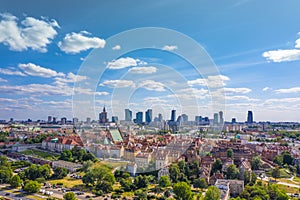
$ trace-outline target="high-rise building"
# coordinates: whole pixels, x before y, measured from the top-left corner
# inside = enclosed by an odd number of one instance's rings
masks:
[[[55,124],[57,123],[57,118],[55,117],[52,118],[52,123]]]
[[[247,123],[252,124],[253,122],[253,112],[252,111],[248,111],[247,119]]]
[[[143,112],[137,112],[136,115],[136,120],[135,120],[137,124],[139,124],[143,123]]]
[[[65,117],[61,118],[61,123],[62,125],[66,124],[67,120],[67,119],[68,118]]]
[[[46,122],[51,123],[52,121],[52,116],[48,116],[48,121]]]
[[[219,118],[218,113],[214,113],[214,117],[213,122],[215,125],[219,123]]]
[[[125,109],[125,121],[127,121],[131,122],[132,120],[132,111],[129,109]]]
[[[163,121],[163,117],[161,113],[159,113],[158,116],[158,121],[161,122]]]
[[[99,115],[99,122],[102,123],[107,123],[108,122],[107,113],[105,107],[104,105],[103,110]]]
[[[112,122],[117,123],[118,121],[118,116],[112,116]]]
[[[89,117],[86,118],[86,123],[89,124],[91,123],[91,118]]]
[[[195,122],[198,123],[202,121],[202,116],[195,116]]]
[[[222,124],[224,123],[223,112],[224,111],[219,111],[219,119],[220,117],[219,123]]]
[[[148,109],[145,113],[145,117],[146,119],[145,118],[146,123],[150,123],[152,120],[152,109]]]
[[[171,113],[171,120],[169,120],[174,122],[176,119],[176,110],[172,110]]]
[[[74,117],[73,120],[73,125],[74,125],[78,124],[79,120],[78,118]]]
[[[187,114],[183,114],[181,115],[183,124],[187,124],[188,122],[188,115]]]
[[[236,118],[232,118],[232,119],[231,123],[234,124],[236,123]]]

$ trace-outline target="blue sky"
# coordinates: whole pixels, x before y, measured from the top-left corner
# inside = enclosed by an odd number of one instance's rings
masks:
[[[95,95],[95,113],[99,112],[104,104],[108,107],[109,116],[117,115],[122,119],[124,114],[123,109],[128,107],[135,111],[145,111],[150,107],[154,108],[154,113],[163,112],[165,118],[169,118],[169,109],[175,108],[179,113],[187,113],[192,120],[196,114],[211,117],[219,108],[211,105],[211,95],[219,95],[218,91],[210,90],[204,83],[214,83],[221,81],[221,88],[225,93],[225,119],[229,121],[234,116],[239,121],[246,121],[247,110],[253,110],[255,121],[300,121],[300,77],[298,72],[300,68],[300,39],[299,12],[300,2],[296,0],[284,1],[235,0],[221,1],[210,0],[190,1],[168,0],[146,1],[100,1],[32,1],[0,1],[0,50],[1,54],[0,65],[0,119],[8,119],[12,116],[16,119],[46,119],[48,115],[72,118],[72,93],[75,80],[82,85],[90,79],[82,75],[75,77],[84,60],[88,62],[90,53],[96,50],[105,50],[109,45],[106,40],[114,35],[130,29],[145,27],[161,27],[175,30],[192,38],[204,48],[219,69],[219,78],[200,76],[193,73],[193,67],[183,59],[173,54],[180,46],[166,42],[165,51],[149,50],[139,50],[122,55],[118,60],[107,60],[103,67],[108,67],[102,77],[98,77],[98,88],[79,88],[83,95]],[[187,87],[177,91],[177,99],[172,96],[173,91],[169,90],[176,81]],[[120,100],[129,89],[134,92],[124,105]],[[115,52],[124,48],[121,40],[119,46],[115,46]],[[177,101],[182,99],[189,99],[183,103]],[[185,79],[176,79],[177,74]],[[154,36],[148,40],[158,40]],[[136,78],[140,76],[144,79]]]

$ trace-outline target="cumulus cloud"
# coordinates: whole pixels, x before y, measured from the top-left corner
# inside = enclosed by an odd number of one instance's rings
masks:
[[[191,80],[187,81],[187,84],[191,86],[205,86],[209,87],[214,88],[222,87],[226,85],[225,81],[229,81],[230,79],[229,77],[222,75],[216,75],[214,76],[209,76],[206,78],[201,78],[193,80]]]
[[[238,93],[245,94],[251,92],[251,89],[247,88],[224,88],[224,90],[226,93],[227,94],[231,94]]]
[[[6,75],[13,75],[22,76],[26,76],[26,74],[24,74],[24,73],[17,70],[13,70],[9,69],[0,68],[0,73]]]
[[[98,86],[106,86],[112,88],[118,88],[133,87],[135,86],[134,82],[130,80],[107,80],[103,82]]]
[[[121,46],[119,45],[115,45],[117,46],[112,47],[112,50],[120,50],[121,48]]]
[[[1,19],[0,24],[0,42],[9,47],[10,50],[17,51],[22,51],[30,49],[42,52],[47,52],[47,45],[51,43],[54,38],[57,34],[56,28],[60,28],[58,24],[54,19],[49,20],[45,18],[38,19],[31,17],[27,17],[19,23],[18,18],[14,16],[9,13],[0,14]]]
[[[178,49],[179,48],[175,45],[165,45],[162,49],[162,50],[171,51]]]
[[[0,82],[7,82],[7,80],[2,78],[0,78]]]
[[[273,50],[265,52],[261,55],[264,57],[269,61],[280,63],[281,62],[293,61],[300,60],[300,50],[298,49],[293,49],[283,50],[279,49],[277,50]]]
[[[261,90],[263,91],[267,91],[272,89],[269,87],[265,87]]]
[[[300,102],[300,98],[296,97],[297,98],[283,98],[269,99],[265,101],[266,104],[279,103],[291,103]]]
[[[18,67],[24,71],[27,75],[34,76],[44,77],[46,78],[60,76],[64,76],[64,73],[54,71],[54,70],[47,68],[42,67],[38,65],[32,63],[28,63],[26,64],[19,64]]]
[[[105,40],[102,39],[97,37],[89,37],[90,33],[85,31],[82,31],[78,33],[74,33],[74,32],[66,34],[66,35],[63,40],[58,43],[59,48],[66,53],[73,54],[80,53],[78,52],[89,50],[87,49],[96,48],[104,48],[105,44]]]
[[[110,69],[121,69],[126,68],[132,66],[133,66],[133,67],[138,65],[139,64],[147,64],[147,63],[142,61],[138,59],[136,59],[129,57],[125,57],[127,58],[120,58],[116,60],[114,60],[110,62],[109,61],[106,67]]]
[[[162,83],[151,80],[146,80],[141,82],[140,82],[138,86],[147,90],[152,91],[159,91],[157,92],[165,91],[164,87],[164,83],[163,85]]]
[[[129,72],[137,74],[151,74],[156,72],[157,70],[157,68],[153,66],[150,66],[146,67],[134,67],[128,70]]]
[[[300,92],[300,87],[291,87],[293,88],[279,89],[275,90],[275,92],[280,93],[296,93]]]
[[[87,77],[86,76],[76,75],[71,72],[70,72],[64,77],[57,77],[55,78],[56,82],[56,84],[70,83],[79,82],[87,79]]]

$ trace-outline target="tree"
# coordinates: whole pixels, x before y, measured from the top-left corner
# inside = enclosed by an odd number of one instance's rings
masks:
[[[193,198],[193,194],[191,190],[191,187],[185,182],[177,182],[179,183],[175,183],[173,187],[173,191],[175,195],[175,199],[180,200],[192,200]]]
[[[19,176],[18,175],[14,175],[11,179],[10,183],[11,187],[15,188],[20,187],[22,182]]]
[[[47,164],[40,166],[38,166],[34,164],[33,163],[30,167],[24,170],[25,176],[27,178],[30,180],[34,180],[38,178],[42,178],[47,179],[51,177],[51,167]]]
[[[227,168],[226,178],[229,179],[235,179],[239,177],[239,169],[233,164],[231,165]]]
[[[174,182],[177,182],[179,178],[180,172],[180,170],[177,164],[171,164],[169,170],[170,175],[170,179]]]
[[[168,176],[161,176],[158,182],[159,186],[162,187],[167,187],[171,185],[171,182]]]
[[[134,189],[134,185],[131,178],[127,178],[127,179],[122,178],[120,182],[120,184],[124,191],[127,192],[132,191]]]
[[[253,157],[253,158],[251,162],[251,166],[252,170],[259,170],[262,166],[262,164],[260,156],[257,156]]]
[[[289,165],[293,164],[294,160],[293,156],[289,153],[291,152],[285,151],[282,153],[283,160],[283,164],[285,164]]]
[[[90,168],[91,166],[92,168],[93,162],[94,161],[89,160],[87,161],[85,161],[83,162],[82,171],[87,172]]]
[[[11,178],[13,175],[12,170],[9,168],[5,169],[1,169],[0,172],[0,176],[1,184],[5,183],[9,183],[11,179]]]
[[[30,180],[26,182],[24,186],[24,191],[28,192],[29,193],[35,193],[39,191],[41,187],[41,185],[36,181],[35,181]]]
[[[233,158],[234,153],[232,149],[230,149],[232,148],[228,149],[226,153],[227,153],[227,157],[229,158]]]
[[[77,198],[76,198],[74,193],[73,192],[69,192],[67,193],[63,196],[64,200],[77,200]]]
[[[68,161],[72,161],[73,160],[72,153],[70,150],[64,150],[61,154],[60,159],[63,160]]]
[[[208,189],[204,198],[204,200],[220,200],[221,196],[220,190],[215,186],[211,186],[209,187],[208,188]]]
[[[221,172],[222,168],[222,162],[218,157],[215,162],[214,162],[212,166],[211,175],[217,172],[217,171]]]
[[[196,179],[194,182],[193,186],[196,188],[203,188],[201,189],[206,188],[208,187],[208,186],[207,182],[205,178],[198,178],[200,179]]]
[[[149,182],[147,176],[144,176],[140,175],[136,177],[135,176],[134,183],[135,187],[138,189],[147,187],[147,186]]]
[[[67,176],[68,172],[69,171],[65,168],[61,167],[57,167],[54,169],[54,173],[53,176],[59,179],[61,179]]]
[[[282,165],[283,163],[283,157],[281,155],[277,155],[277,157],[276,155],[273,161],[275,163],[279,165]]]
[[[276,179],[275,180],[280,177],[280,169],[278,168],[274,168],[271,173],[272,177]]]

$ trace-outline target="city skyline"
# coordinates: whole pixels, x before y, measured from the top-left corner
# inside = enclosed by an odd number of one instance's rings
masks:
[[[84,4],[78,1],[48,2],[41,3],[37,1],[31,0],[27,2],[8,1],[2,2],[0,10],[0,50],[2,57],[0,64],[0,120],[13,118],[17,120],[30,119],[34,120],[54,116],[73,118],[72,105],[72,92],[75,81],[85,83],[89,77],[75,75],[93,50],[109,48],[114,52],[123,50],[122,41],[111,48],[107,42],[108,38],[123,31],[143,27],[162,27],[180,32],[192,38],[203,47],[219,70],[219,76],[195,75],[191,64],[182,58],[171,53],[177,49],[181,50],[181,45],[166,42],[163,46],[156,47],[162,51],[146,49],[126,53],[115,60],[106,60],[105,66],[107,70],[99,80],[97,87],[91,89],[81,88],[80,92],[86,95],[95,95],[95,116],[85,116],[95,119],[105,103],[107,110],[113,111],[108,117],[117,116],[121,119],[125,118],[123,105],[135,112],[152,106],[153,111],[152,116],[156,116],[159,109],[163,116],[169,116],[169,110],[174,109],[189,116],[199,115],[212,117],[220,109],[212,107],[211,98],[214,92],[217,96],[219,91],[212,91],[208,86],[220,85],[225,95],[224,119],[229,122],[233,117],[240,121],[246,121],[248,109],[255,113],[255,121],[300,121],[300,84],[298,75],[300,58],[300,30],[296,25],[300,16],[297,9],[300,5],[296,0],[270,5],[271,1],[260,2],[255,0],[238,1],[234,0],[223,2],[190,1],[182,5],[179,1],[143,2],[135,2],[124,1],[117,7],[115,2],[95,1]],[[121,104],[116,93],[122,89],[127,88],[134,91],[126,106]],[[66,5],[74,15],[70,15],[65,12]],[[186,99],[188,103],[184,104],[179,99]],[[171,88],[179,85],[175,93]],[[177,79],[179,73],[182,79]],[[145,79],[138,79],[141,75]],[[269,11],[266,16],[265,10]],[[137,15],[140,20],[136,20]]]

